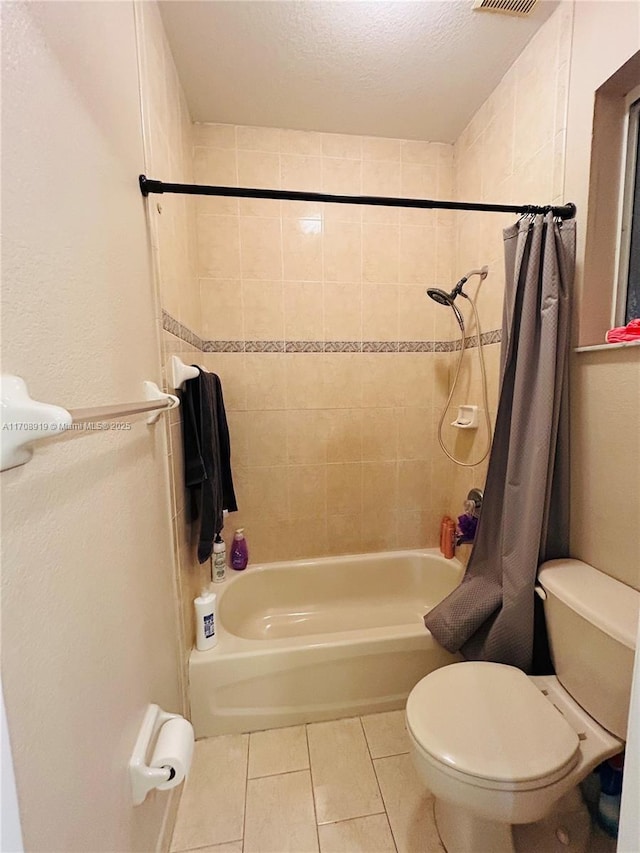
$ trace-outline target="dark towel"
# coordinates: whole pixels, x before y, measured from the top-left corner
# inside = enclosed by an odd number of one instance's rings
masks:
[[[214,538],[223,528],[223,510],[237,511],[237,505],[233,484],[230,461],[230,441],[220,378],[199,368],[199,376],[187,381],[182,396],[182,407],[185,484],[191,495],[191,520],[195,521],[200,516],[200,530],[198,546],[198,560],[202,564],[212,556]]]

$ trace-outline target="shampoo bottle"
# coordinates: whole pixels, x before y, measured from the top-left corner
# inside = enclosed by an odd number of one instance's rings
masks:
[[[196,649],[203,651],[213,648],[217,644],[216,621],[216,603],[217,595],[209,590],[204,589],[199,597],[194,600],[196,623]]]
[[[234,570],[243,570],[247,567],[249,556],[247,543],[244,534],[244,528],[240,528],[236,530],[231,550],[231,565]]]
[[[214,541],[213,550],[213,581],[216,583],[223,582],[225,578],[226,550],[225,544],[219,534],[217,534]]]

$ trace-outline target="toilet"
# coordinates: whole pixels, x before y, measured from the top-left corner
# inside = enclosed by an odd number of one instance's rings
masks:
[[[410,693],[406,708],[406,721],[414,763],[427,788],[433,793],[436,825],[447,853],[527,853],[533,849],[584,851],[589,839],[589,819],[577,786],[599,763],[624,749],[627,725],[640,598],[640,592],[578,560],[566,559],[547,562],[539,570],[537,592],[542,595],[555,676],[529,677],[515,667],[489,662],[463,662],[440,668],[422,679]]]

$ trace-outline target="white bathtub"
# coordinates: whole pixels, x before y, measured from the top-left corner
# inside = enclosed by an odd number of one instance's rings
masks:
[[[192,651],[190,658],[190,689],[192,718],[197,738],[256,730],[401,708],[413,686],[430,671],[461,659],[446,652],[424,627],[423,615],[457,586],[464,570],[457,559],[446,560],[436,549],[382,553],[269,564],[250,568],[215,586],[218,597],[218,646],[206,652]]]

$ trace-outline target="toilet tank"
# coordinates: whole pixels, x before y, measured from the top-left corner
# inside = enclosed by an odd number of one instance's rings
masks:
[[[546,562],[539,569],[538,580],[545,593],[544,609],[552,658],[558,679],[567,692],[603,727],[622,740],[626,739],[637,626],[640,610],[640,592],[578,560],[563,559]]]

